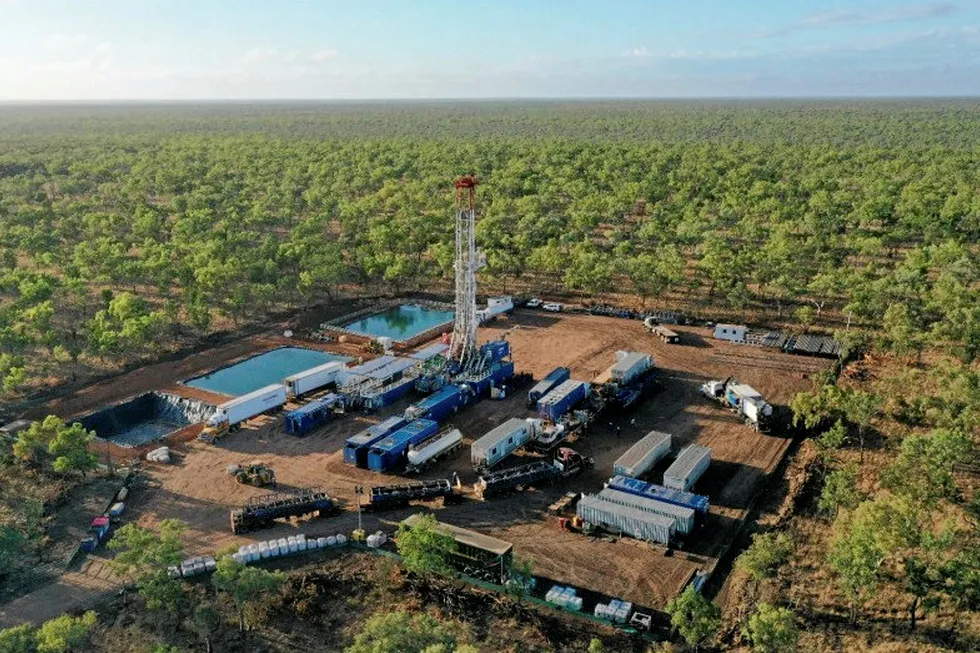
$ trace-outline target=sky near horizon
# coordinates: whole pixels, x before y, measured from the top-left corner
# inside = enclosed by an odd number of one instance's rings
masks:
[[[980,0],[932,2],[785,0],[479,0],[452,3],[444,0],[103,0],[0,0],[0,100],[475,98],[526,97],[750,97],[980,95]]]

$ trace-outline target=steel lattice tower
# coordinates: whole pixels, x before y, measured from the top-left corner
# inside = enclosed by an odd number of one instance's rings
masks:
[[[475,189],[478,181],[470,174],[454,181],[456,192],[455,253],[455,317],[450,349],[450,358],[458,363],[461,369],[468,369],[478,364],[477,353],[476,273],[483,265],[482,253],[477,250],[475,244]]]

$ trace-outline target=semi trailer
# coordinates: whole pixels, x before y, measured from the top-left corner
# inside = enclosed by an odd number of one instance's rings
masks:
[[[262,388],[219,405],[214,415],[208,419],[199,437],[204,442],[212,443],[245,421],[268,411],[280,409],[287,402],[287,390],[282,384],[274,384]]]

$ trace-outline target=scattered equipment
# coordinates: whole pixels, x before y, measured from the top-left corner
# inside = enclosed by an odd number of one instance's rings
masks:
[[[231,530],[235,535],[271,527],[276,519],[299,517],[310,515],[323,516],[340,513],[340,509],[324,490],[317,489],[307,489],[294,493],[274,493],[249,499],[242,509],[230,511]]]
[[[664,486],[675,490],[688,491],[697,481],[710,464],[711,460],[711,452],[709,448],[694,444],[691,444],[681,451],[677,458],[664,473]]]
[[[165,446],[162,446],[151,451],[146,454],[146,459],[151,462],[156,462],[164,464],[171,464],[171,456],[169,447]]]
[[[215,414],[207,420],[205,428],[199,436],[200,440],[213,444],[216,440],[237,427],[241,423],[265,412],[281,408],[287,402],[286,387],[281,384],[273,384],[219,405]]]
[[[570,448],[560,447],[551,461],[539,460],[528,464],[483,475],[474,486],[477,495],[484,499],[502,494],[512,490],[533,486],[545,485],[561,478],[570,477],[594,466],[594,459],[586,458]]]
[[[636,443],[614,462],[613,474],[636,478],[646,473],[671,451],[671,434],[657,431],[652,431]]]
[[[228,466],[227,470],[228,474],[234,477],[238,483],[243,484],[252,485],[257,487],[274,486],[276,482],[276,478],[274,470],[270,467],[258,462],[255,462],[244,466],[235,464]]]
[[[762,398],[761,394],[748,385],[739,383],[736,379],[730,377],[723,381],[709,381],[703,384],[700,389],[701,394],[716,401],[728,407],[739,415],[746,424],[761,432],[768,432],[772,424],[773,408]]]

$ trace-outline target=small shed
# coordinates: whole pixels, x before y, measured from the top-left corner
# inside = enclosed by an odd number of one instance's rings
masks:
[[[744,325],[722,324],[717,324],[715,327],[713,337],[717,339],[744,344],[746,341],[746,336],[748,331],[748,327]]]

